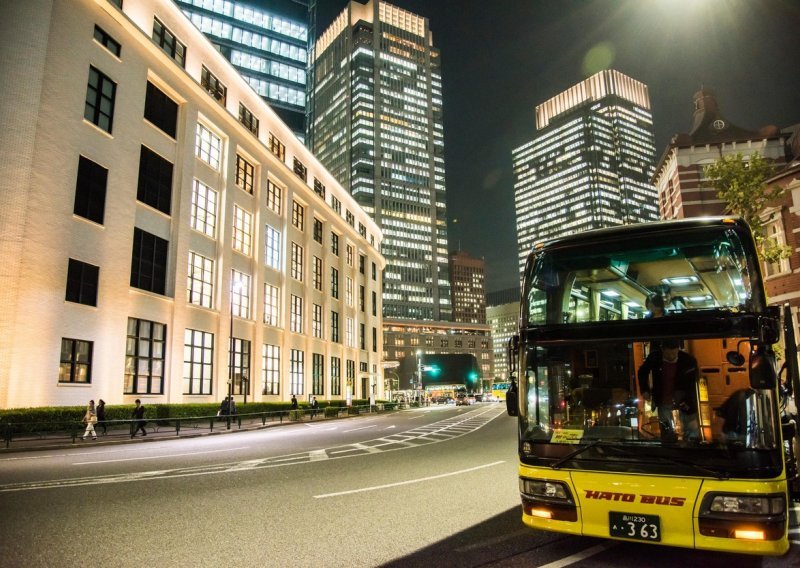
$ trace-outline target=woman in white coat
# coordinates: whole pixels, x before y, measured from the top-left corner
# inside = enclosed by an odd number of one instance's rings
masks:
[[[97,422],[97,417],[94,400],[90,400],[85,414],[83,420],[86,425],[85,434],[84,432],[83,438],[85,441],[90,434],[91,434],[93,440],[97,440],[97,436],[95,431],[94,426]]]

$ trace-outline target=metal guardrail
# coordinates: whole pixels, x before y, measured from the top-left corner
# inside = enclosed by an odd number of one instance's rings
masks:
[[[111,420],[95,423],[94,428],[98,439],[133,438],[139,422],[143,421],[150,434],[180,436],[189,432],[193,435],[204,432],[212,433],[216,430],[249,429],[264,427],[269,423],[297,422],[334,419],[366,413],[391,411],[409,407],[401,403],[383,403],[375,405],[349,406],[328,406],[315,409],[303,408],[240,414],[185,417],[146,417],[141,421],[137,419],[121,420]],[[48,421],[21,423],[7,422],[0,424],[6,449],[10,449],[12,442],[34,446],[65,440],[75,444],[84,434],[86,425],[79,420],[65,422]]]

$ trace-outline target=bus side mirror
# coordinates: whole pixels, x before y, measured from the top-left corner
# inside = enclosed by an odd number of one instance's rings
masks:
[[[750,354],[749,371],[750,387],[756,389],[774,389],[777,383],[777,374],[775,368],[774,354],[770,351],[766,351],[762,345],[756,345]]]
[[[513,378],[509,387],[506,393],[506,408],[508,416],[518,416],[519,412],[518,391],[516,382]]]

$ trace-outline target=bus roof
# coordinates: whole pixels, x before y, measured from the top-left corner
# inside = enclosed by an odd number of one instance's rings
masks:
[[[738,230],[750,232],[749,226],[739,217],[727,216],[729,217],[701,217],[675,220],[657,221],[627,225],[623,225],[586,231],[561,237],[545,242],[536,244],[531,252],[535,253],[543,249],[559,248],[563,246],[572,246],[576,244],[582,244],[588,241],[596,242],[602,240],[633,239],[644,233],[650,236],[663,232],[673,232],[681,230],[726,225],[735,226]]]

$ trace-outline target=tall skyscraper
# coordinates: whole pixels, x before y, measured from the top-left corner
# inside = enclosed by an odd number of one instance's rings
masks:
[[[440,53],[433,45],[428,20],[379,0],[370,0],[365,4],[351,2],[317,41],[313,54],[314,82],[310,100],[308,144],[318,158],[380,226],[384,237],[382,251],[387,261],[383,295],[384,317],[423,320],[451,320],[451,310],[447,246]]]
[[[305,135],[307,68],[308,54],[314,34],[309,11],[309,0],[175,0],[177,5],[235,67],[255,91],[270,104],[278,115],[302,140]]]
[[[453,321],[461,323],[475,323],[486,324],[485,260],[473,257],[463,250],[450,252],[449,259],[449,269],[451,278],[453,315]]]
[[[591,229],[658,219],[657,195],[650,181],[654,171],[655,145],[649,97],[647,86],[615,70],[603,70],[536,107],[536,134],[534,139],[514,150],[512,155],[515,178],[515,200],[520,270],[532,247],[539,242]]]

